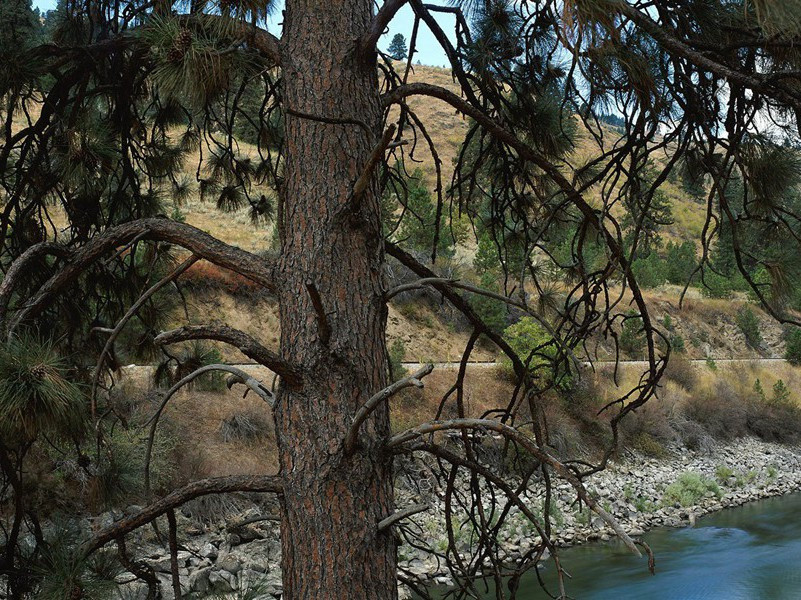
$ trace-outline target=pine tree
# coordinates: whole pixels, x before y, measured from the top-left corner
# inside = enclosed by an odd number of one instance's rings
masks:
[[[114,452],[113,435],[128,422],[115,409],[115,376],[122,359],[163,350],[179,389],[211,371],[223,372],[271,406],[281,469],[277,474],[212,478],[191,482],[158,499],[148,469],[142,510],[99,531],[76,551],[82,559],[200,495],[250,490],[280,497],[283,598],[397,599],[398,537],[419,545],[412,507],[396,507],[393,486],[397,464],[419,455],[434,456],[448,532],[476,531],[469,557],[449,534],[445,548],[431,548],[461,582],[457,595],[478,596],[488,581],[514,595],[521,568],[559,550],[551,538],[552,511],[535,508],[525,497],[551,497],[563,480],[579,503],[597,512],[635,553],[638,549],[581,482],[615,454],[611,446],[596,465],[553,454],[544,405],[557,380],[525,368],[528,360],[475,311],[472,295],[506,303],[532,318],[547,345],[546,364],[567,364],[577,353],[592,361],[591,339],[618,335],[647,360],[635,387],[608,405],[611,443],[617,442],[619,422],[655,395],[667,359],[638,281],[622,221],[628,211],[640,224],[651,199],[682,161],[690,163],[708,195],[704,248],[712,248],[726,227],[733,267],[759,292],[751,274],[762,268],[780,282],[777,247],[753,240],[779,240],[797,253],[797,134],[788,145],[761,132],[762,123],[795,123],[801,111],[801,53],[797,42],[799,17],[773,3],[714,0],[687,3],[660,0],[646,4],[602,0],[554,2],[468,1],[443,8],[410,1],[420,28],[430,29],[446,54],[457,91],[406,77],[376,47],[405,1],[386,0],[375,13],[373,0],[332,3],[286,0],[280,39],[261,27],[274,3],[64,2],[49,21],[47,43],[30,45],[18,33],[34,26],[27,4],[4,4],[3,52],[13,60],[0,71],[3,114],[0,148],[0,331],[5,357],[22,356],[26,364],[0,369],[0,382],[18,427],[0,433],[0,488],[8,491],[11,528],[0,557],[8,598],[19,600],[47,584],[36,564],[55,548],[41,534],[21,544],[20,529],[43,512],[27,483],[29,450],[44,462],[44,434],[82,391],[85,428],[63,445],[77,464],[98,474]],[[389,407],[399,389],[422,385],[431,365],[391,385],[386,339],[388,303],[394,294],[427,286],[460,314],[470,334],[462,356],[468,362],[480,336],[507,356],[519,386],[493,410],[473,415],[459,374],[428,421],[393,432]],[[232,272],[279,305],[281,342],[272,349],[247,333],[213,322],[164,331],[163,297],[181,301],[175,285],[200,259]],[[384,239],[381,202],[388,185],[413,167],[424,145],[435,156],[430,188],[422,230],[409,237],[432,245],[432,261],[418,260],[401,237]],[[439,272],[436,254],[444,227],[465,218],[498,243],[505,286],[487,290]],[[277,250],[255,255],[167,215],[194,190],[235,227],[231,212],[248,208],[261,224],[274,212]],[[450,186],[435,141],[414,106],[422,98],[465,116],[468,134],[456,149]],[[279,376],[276,388],[226,363],[201,364],[205,352],[184,354],[169,347],[202,339],[230,345]],[[521,512],[537,531],[535,548],[511,562],[496,533]],[[494,457],[505,450],[530,457],[513,485],[499,475]],[[39,331],[54,340],[44,362],[33,352],[16,352],[12,342]],[[619,130],[600,129],[597,118],[615,106],[622,113]],[[455,487],[463,480],[494,492],[480,499]],[[436,15],[443,9],[453,14],[454,36],[444,31]],[[122,558],[156,597],[155,580]],[[632,311],[621,332],[621,288]],[[559,299],[540,312],[532,295]],[[256,144],[250,153],[236,136],[245,130]],[[28,379],[24,399],[12,384],[19,375]],[[403,582],[423,590],[426,583],[404,572]],[[400,265],[408,280],[390,285]],[[404,229],[415,214],[395,214]],[[556,576],[565,587],[561,562],[554,561]],[[775,317],[792,320],[766,304]]]
[[[387,51],[390,56],[395,60],[405,60],[408,55],[408,49],[406,40],[402,33],[398,33],[393,36]]]

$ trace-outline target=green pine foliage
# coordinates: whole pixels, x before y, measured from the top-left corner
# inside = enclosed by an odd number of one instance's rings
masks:
[[[785,359],[791,364],[795,366],[801,366],[801,330],[797,327],[793,327],[785,334]]]
[[[618,340],[619,348],[631,357],[638,357],[645,347],[646,341],[643,329],[643,322],[641,317],[635,311],[629,311],[622,320],[621,331]]]
[[[408,55],[407,43],[404,34],[398,33],[393,36],[387,51],[391,58],[398,61],[405,60]]]
[[[416,170],[409,176],[403,177],[398,185],[388,191],[383,207],[385,230],[390,230],[394,227],[393,220],[399,210],[402,214],[395,236],[408,247],[419,252],[431,254],[435,251],[437,256],[450,257],[454,255],[457,244],[464,240],[468,232],[467,226],[459,219],[451,216],[448,206],[438,206],[437,201],[426,185],[422,171]]]
[[[4,416],[0,421],[0,435],[21,442],[34,439],[41,433],[53,436],[66,436],[78,434],[83,428],[86,414],[86,390],[74,382],[74,374],[70,372],[66,362],[59,354],[53,341],[40,340],[27,333],[13,338],[0,348],[0,413]]]
[[[747,306],[740,309],[736,316],[736,321],[738,326],[744,335],[748,345],[753,348],[758,348],[762,342],[759,320],[754,312],[750,307]]]

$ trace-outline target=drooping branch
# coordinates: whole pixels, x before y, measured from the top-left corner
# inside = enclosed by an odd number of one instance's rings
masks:
[[[516,375],[522,379],[526,377],[527,371],[521,360],[504,338],[492,330],[479,316],[465,299],[451,287],[441,282],[441,278],[429,268],[420,262],[413,256],[398,246],[390,242],[385,242],[385,248],[386,252],[423,279],[429,280],[432,286],[439,292],[458,310],[468,319],[474,329],[485,335],[507,355],[511,361]]]
[[[40,258],[49,255],[56,256],[65,260],[73,255],[73,250],[59,244],[51,242],[41,242],[30,247],[11,263],[0,284],[0,326],[4,324],[9,302],[14,290],[18,284],[21,277],[24,277],[31,264]]]
[[[73,254],[71,261],[49,279],[27,303],[19,310],[9,328],[13,331],[19,323],[39,315],[48,305],[86,270],[106,253],[144,233],[147,240],[168,242],[186,248],[201,258],[240,274],[274,292],[273,261],[229,245],[190,225],[163,218],[147,218],[126,223],[109,229],[92,239]],[[13,289],[11,285],[0,293],[0,306],[6,305]]]
[[[121,520],[101,530],[83,545],[82,550],[84,555],[88,555],[97,550],[112,540],[119,539],[134,530],[149,523],[169,510],[176,508],[195,498],[212,494],[236,492],[268,492],[281,494],[282,490],[282,483],[279,476],[230,476],[224,477],[209,478],[193,482],[172,492],[144,508],[137,513]]]
[[[589,493],[573,471],[535,443],[532,439],[516,429],[499,421],[488,419],[476,419],[464,418],[445,421],[432,421],[392,436],[387,443],[387,447],[391,449],[399,447],[406,443],[430,434],[442,431],[463,430],[487,430],[496,432],[519,444],[540,462],[552,468],[556,474],[571,484],[580,499],[606,522],[629,549],[639,557],[641,553],[629,536],[608,512],[604,510]]]
[[[125,326],[130,320],[147,301],[162,288],[176,279],[200,259],[197,255],[192,255],[179,266],[148,289],[139,298],[129,309],[112,330],[98,358],[93,376],[90,402],[92,419],[96,422],[96,415],[97,401],[96,396],[104,361]]]
[[[618,239],[607,228],[597,211],[553,162],[497,122],[483,111],[443,87],[422,83],[401,85],[383,96],[384,106],[403,101],[406,97],[419,94],[437,98],[446,102],[463,114],[471,117],[486,131],[498,141],[511,147],[522,158],[540,168],[553,182],[579,211],[585,221],[600,233],[608,249],[610,264],[617,263],[623,273],[643,322],[646,340],[649,369],[654,375],[659,369],[654,338],[654,330],[647,307],[629,261]],[[642,404],[653,390],[652,386],[649,391],[631,405],[632,409]],[[416,272],[423,277],[435,277],[433,273],[426,269],[426,273]],[[512,358],[515,369],[520,375],[514,358]],[[410,255],[406,260],[415,260]],[[662,369],[666,366],[663,360]],[[390,254],[390,246],[386,246]],[[505,351],[504,346],[498,346]]]
[[[801,110],[801,97],[788,93],[787,88],[778,88],[771,85],[765,76],[757,73],[748,74],[712,59],[705,53],[699,52],[674,35],[668,28],[653,21],[648,15],[625,2],[620,2],[616,6],[620,13],[630,20],[654,39],[668,51],[687,60],[700,69],[711,72],[720,77],[724,78],[732,84],[741,85],[754,91],[774,98],[791,106],[796,110]]]
[[[233,346],[249,358],[268,368],[280,376],[285,384],[291,386],[300,385],[302,378],[300,372],[292,365],[276,353],[268,349],[246,333],[225,325],[200,325],[198,326],[185,326],[159,334],[154,341],[160,345],[168,345],[193,340],[210,340],[219,341]]]
[[[424,387],[422,379],[433,371],[434,367],[433,364],[428,364],[414,373],[395,382],[374,395],[359,409],[354,417],[353,422],[344,442],[344,449],[346,454],[351,454],[355,448],[359,430],[362,424],[376,408],[403,389],[410,387],[416,387],[420,388]]]

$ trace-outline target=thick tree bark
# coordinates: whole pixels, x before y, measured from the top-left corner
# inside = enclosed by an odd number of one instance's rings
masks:
[[[396,599],[396,550],[391,533],[378,531],[377,523],[393,511],[390,459],[380,452],[380,444],[390,431],[387,407],[379,408],[362,427],[355,451],[347,456],[342,445],[358,408],[388,382],[385,345],[386,311],[381,282],[383,255],[376,176],[355,202],[352,191],[380,138],[381,110],[375,65],[357,51],[358,41],[370,27],[372,0],[287,0],[282,51],[287,160],[285,170],[282,255],[277,271],[281,314],[281,355],[302,369],[302,386],[281,388],[275,410],[281,469],[284,485],[281,528],[282,533],[284,597],[288,599]]]

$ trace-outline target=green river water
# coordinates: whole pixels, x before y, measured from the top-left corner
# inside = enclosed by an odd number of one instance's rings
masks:
[[[801,493],[763,500],[700,518],[695,527],[679,529],[658,529],[648,532],[643,538],[656,554],[656,575],[648,573],[646,559],[638,559],[617,542],[595,543],[564,550],[560,554],[563,566],[573,577],[566,582],[566,591],[573,598],[599,600],[801,600]],[[549,598],[540,588],[533,573],[522,582],[517,598],[535,600]],[[556,590],[553,565],[549,562],[543,578]],[[489,589],[485,598],[496,598],[495,593]]]

